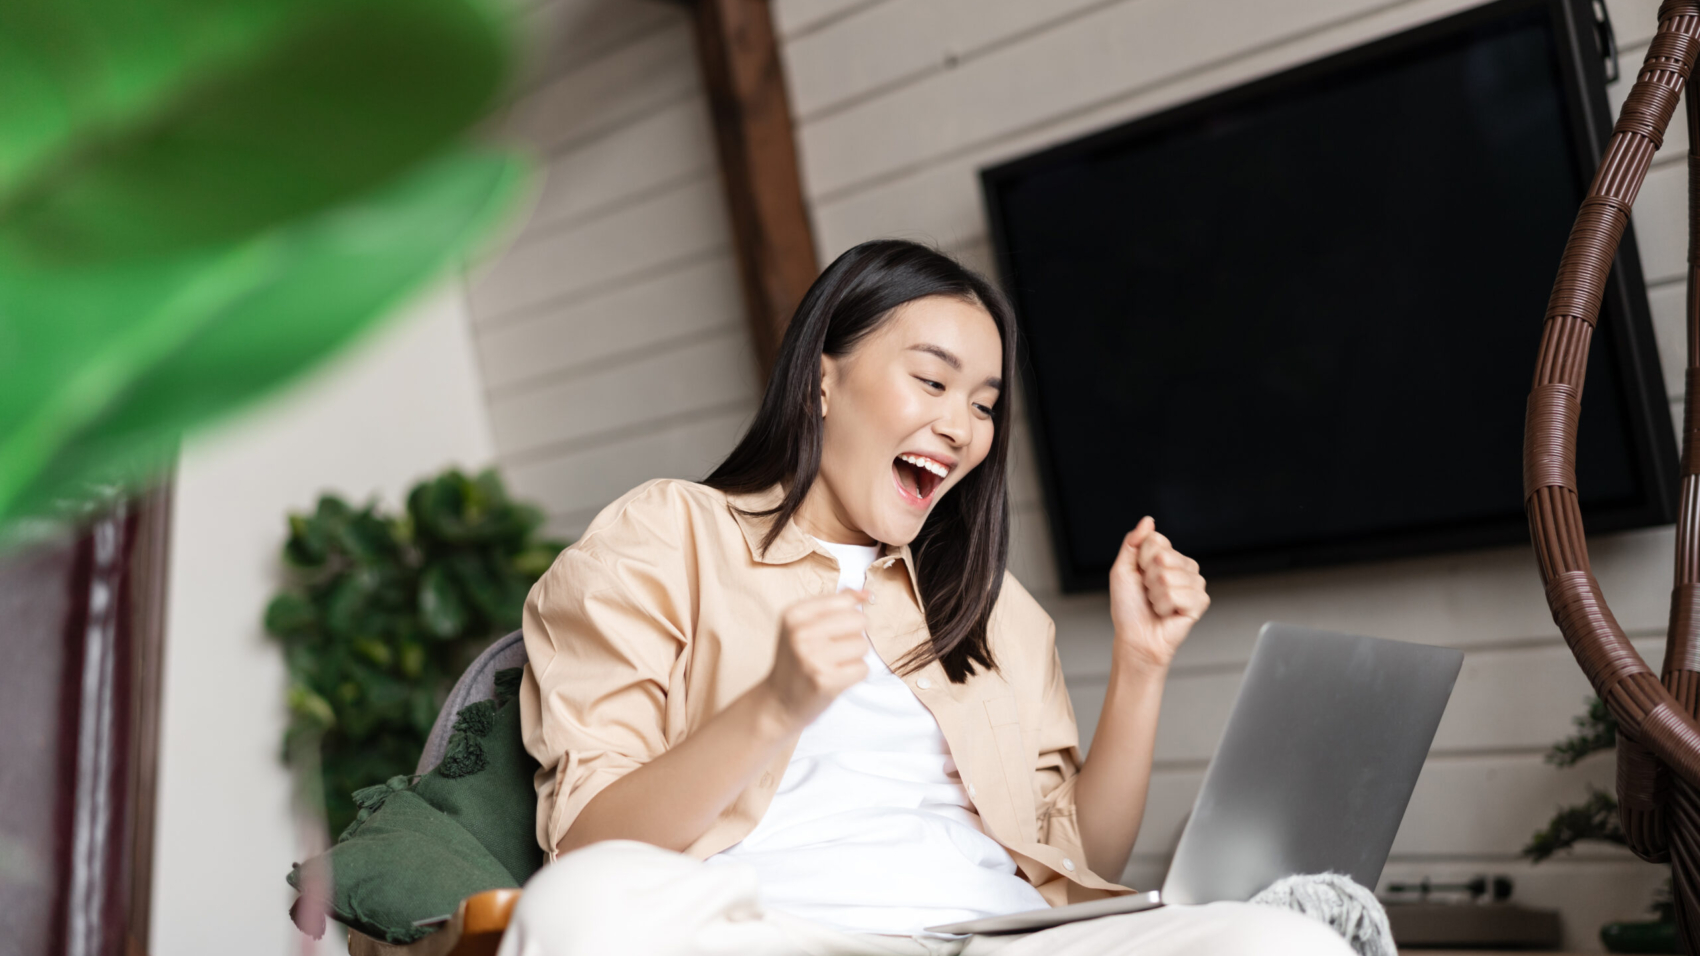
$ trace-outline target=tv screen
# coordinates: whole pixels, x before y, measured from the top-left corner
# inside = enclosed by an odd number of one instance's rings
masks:
[[[1611,123],[1589,7],[1569,0],[1506,0],[983,172],[997,256],[1025,336],[1026,390],[1064,588],[1100,588],[1122,535],[1145,513],[1210,575],[1528,540],[1520,482],[1524,413],[1548,295],[1564,243]],[[1633,237],[1626,236],[1590,356],[1577,463],[1582,510],[1591,532],[1673,521],[1675,448]]]

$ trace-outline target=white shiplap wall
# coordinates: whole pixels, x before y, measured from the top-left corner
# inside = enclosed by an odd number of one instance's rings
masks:
[[[524,87],[501,123],[507,133],[534,150],[547,175],[534,210],[504,254],[474,276],[470,298],[473,326],[499,462],[513,491],[546,507],[554,533],[576,536],[602,506],[645,479],[664,476],[700,477],[725,453],[756,406],[758,390],[690,20],[683,6],[658,0],[549,0],[527,13],[536,55]]]
[[[989,165],[1472,6],[1468,0],[1045,0],[776,0],[808,200],[824,262],[862,239],[896,235],[934,242],[983,270],[992,267],[976,172]],[[1612,757],[1603,754],[1564,772],[1541,762],[1546,746],[1564,735],[1589,690],[1549,618],[1529,549],[1518,547],[1224,581],[1213,586],[1215,605],[1182,650],[1166,693],[1150,806],[1127,880],[1147,886],[1159,881],[1224,722],[1257,627],[1269,618],[1467,649],[1465,668],[1394,848],[1385,879],[1511,873],[1523,902],[1562,908],[1570,949],[1598,949],[1596,929],[1605,920],[1640,916],[1663,872],[1604,845],[1529,868],[1516,852],[1557,805],[1582,797],[1588,784],[1610,788]],[[1111,634],[1104,597],[1058,595],[1028,443],[1018,446],[1016,573],[1054,615],[1082,732],[1090,733],[1101,705]],[[1681,390],[1684,132],[1674,128],[1637,203],[1636,222],[1668,385]],[[1663,528],[1604,537],[1593,542],[1594,565],[1623,625],[1656,667],[1670,587],[1672,533]],[[1656,0],[1612,0],[1625,74],[1631,79],[1653,29]],[[1627,91],[1627,80],[1612,89],[1614,106]]]

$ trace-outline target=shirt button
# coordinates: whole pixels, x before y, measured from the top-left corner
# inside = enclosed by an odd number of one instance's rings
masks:
[[[917,687],[924,690],[931,687],[931,681],[927,678],[923,677],[918,679],[916,683]]]
[[[1072,860],[1068,858],[1063,858],[1062,863],[1065,869],[1071,872],[1075,870],[1075,865]]]

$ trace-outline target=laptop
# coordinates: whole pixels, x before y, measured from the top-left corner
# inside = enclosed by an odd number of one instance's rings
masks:
[[[928,927],[929,932],[955,935],[1030,932],[1070,922],[1176,904],[1246,900],[1285,875],[1330,871],[1343,873],[1372,890],[1378,880],[1463,661],[1457,649],[1343,634],[1270,621],[1261,628],[1222,739],[1208,767],[1192,813],[1183,830],[1162,889],[1061,907]]]

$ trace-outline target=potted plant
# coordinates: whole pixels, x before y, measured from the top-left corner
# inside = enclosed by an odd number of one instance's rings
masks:
[[[312,513],[290,514],[283,557],[289,580],[264,613],[266,629],[282,644],[290,678],[284,754],[295,767],[305,806],[324,805],[332,835],[355,819],[354,790],[399,774],[411,774],[447,691],[468,663],[494,638],[519,627],[525,595],[566,543],[537,537],[544,516],[537,508],[511,500],[493,470],[471,477],[451,469],[412,488],[402,513],[389,513],[373,501],[357,509],[335,494],[322,495]]]
[[[1588,797],[1582,803],[1559,809],[1544,828],[1533,835],[1521,854],[1535,864],[1562,850],[1569,850],[1582,840],[1596,840],[1627,847],[1616,799],[1609,793],[1590,787]],[[1651,905],[1653,920],[1612,922],[1600,928],[1601,942],[1609,953],[1680,953],[1669,878]],[[1573,719],[1577,732],[1555,744],[1546,756],[1547,762],[1559,767],[1572,767],[1590,754],[1616,748],[1617,723],[1602,700],[1592,696],[1584,713]]]

